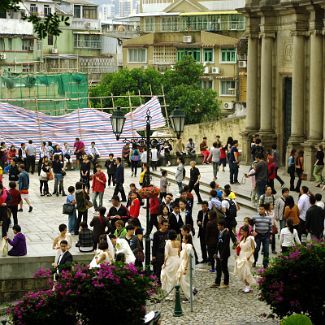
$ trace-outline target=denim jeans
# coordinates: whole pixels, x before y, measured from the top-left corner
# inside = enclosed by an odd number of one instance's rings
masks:
[[[218,169],[219,165],[219,161],[217,162],[212,162],[213,170],[213,177],[216,178],[217,178]]]
[[[59,193],[59,187],[63,189],[63,175],[61,174],[54,174],[54,191],[52,192],[57,193]]]
[[[183,183],[181,182],[177,182],[178,188],[179,188],[179,192],[181,192],[183,188]]]
[[[73,213],[69,215],[68,216],[68,230],[70,233],[74,233],[75,232],[76,220],[77,222],[76,213],[76,209],[74,209]]]
[[[261,247],[261,244],[263,244],[263,266],[264,268],[268,267],[269,259],[269,239],[270,235],[269,233],[261,234],[258,233],[255,238],[256,246],[254,254],[254,261],[256,265],[258,259],[258,255]]]
[[[93,192],[93,196],[92,200],[93,204],[95,210],[103,206],[103,198],[104,192]],[[99,199],[99,204],[97,204],[97,196]]]
[[[265,193],[265,187],[267,184],[266,180],[265,182],[261,181],[263,182],[257,182],[256,185],[256,190],[258,197],[258,198]]]
[[[239,168],[238,164],[234,163],[230,161],[229,160],[230,176],[230,183],[233,183],[238,182],[238,168]]]

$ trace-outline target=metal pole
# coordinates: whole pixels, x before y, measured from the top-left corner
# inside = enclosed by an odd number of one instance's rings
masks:
[[[146,229],[147,235],[145,239],[145,269],[147,273],[150,273],[150,236],[148,233],[149,226],[150,222],[150,199],[148,196],[147,200],[146,215]],[[149,185],[151,181],[150,180],[150,130],[151,132],[150,122],[151,120],[150,111],[147,111],[146,116],[146,142],[147,160],[146,162],[147,164],[146,183],[147,187]]]
[[[192,257],[192,252],[191,252],[189,261],[190,265],[189,264],[190,276],[190,308],[192,313],[193,311],[193,283],[192,278],[193,274],[192,265],[192,261],[193,255]]]

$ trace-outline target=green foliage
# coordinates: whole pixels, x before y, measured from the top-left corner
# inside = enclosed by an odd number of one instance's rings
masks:
[[[324,286],[325,280],[325,242],[321,242],[317,244],[309,244],[306,246],[301,246],[294,248],[289,252],[274,259],[271,265],[266,269],[261,271],[261,277],[259,281],[260,295],[262,300],[266,301],[278,316],[283,317],[295,313],[303,313],[308,314],[315,325],[322,325],[325,318],[325,290]]]
[[[281,322],[281,325],[313,325],[309,317],[303,314],[293,314],[289,316],[284,318]]]
[[[97,86],[91,89],[91,97],[104,97],[112,95],[117,96],[123,95],[127,96],[129,91],[131,95],[143,94],[147,95],[152,93],[154,95],[161,94],[163,84],[169,113],[178,106],[184,110],[186,114],[186,123],[188,124],[214,120],[218,118],[220,113],[219,102],[217,99],[217,93],[210,89],[201,89],[201,79],[203,72],[203,66],[196,63],[192,57],[186,56],[183,60],[176,63],[174,69],[169,69],[163,75],[153,68],[145,69],[123,69],[117,72],[105,75]],[[112,99],[101,99],[103,100],[96,99],[92,100],[94,107],[113,107]],[[114,100],[114,106],[129,107],[129,98],[119,98]],[[141,104],[139,98],[135,97],[131,99],[131,104],[135,107]],[[148,98],[142,100],[150,100]]]

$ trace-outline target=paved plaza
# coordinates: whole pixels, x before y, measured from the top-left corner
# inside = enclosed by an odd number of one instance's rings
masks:
[[[242,284],[232,274],[234,263],[234,250],[229,261],[230,279],[230,289],[209,289],[210,285],[213,283],[215,274],[211,274],[206,264],[197,265],[194,276],[194,285],[199,291],[194,304],[194,312],[191,314],[189,304],[182,304],[184,316],[178,319],[172,316],[174,306],[172,302],[164,301],[154,306],[149,306],[149,309],[156,309],[162,312],[163,324],[196,324],[200,322],[205,325],[216,324],[228,325],[255,324],[277,324],[276,320],[270,320],[265,317],[270,314],[270,309],[265,303],[258,300],[258,290],[256,289],[251,293],[246,295],[241,292]],[[67,222],[67,216],[62,214],[62,206],[66,198],[61,196],[43,197],[39,196],[39,181],[37,175],[30,175],[31,183],[30,197],[34,208],[32,213],[28,213],[28,208],[24,203],[24,211],[18,214],[19,222],[27,238],[28,250],[28,256],[55,256],[52,247],[52,240],[58,233],[58,224]],[[79,178],[79,171],[69,171],[64,180],[65,189],[70,185],[74,185]],[[202,177],[202,182],[210,183],[212,173],[212,166],[199,166]],[[234,191],[248,196],[250,192],[250,182],[246,180],[246,184],[232,186]],[[255,211],[243,206],[239,212],[237,220],[240,226],[244,217],[254,215]],[[131,177],[130,169],[125,169],[125,190],[128,191],[128,184],[132,182],[138,183],[138,178]],[[229,183],[229,174],[228,170],[219,173],[217,182],[223,185]],[[113,193],[113,188],[107,188],[104,197],[105,208],[110,208],[110,199]],[[193,215],[195,226],[197,213],[200,207],[194,194],[194,202]],[[194,244],[201,260],[199,240],[196,235],[194,239]],[[176,196],[178,191],[176,184],[171,183],[169,190]],[[242,175],[248,171],[248,166],[241,166],[239,177],[241,181]],[[141,214],[140,218],[142,225],[145,225],[145,209],[141,208]],[[312,192],[321,191],[309,182],[304,182],[310,187]],[[159,178],[153,177],[153,183],[159,186]],[[288,185],[288,177],[280,172],[281,176]],[[73,244],[72,254],[80,254]],[[89,212],[89,222],[93,215],[93,207]],[[5,174],[4,179],[5,187],[9,183]],[[277,182],[276,188],[280,194],[280,186]],[[175,171],[175,167],[167,167],[171,171]],[[50,182],[50,189],[53,190],[53,182]],[[207,195],[203,194],[203,199],[208,199]],[[73,236],[74,244],[78,237]],[[297,193],[291,193],[296,199]],[[281,250],[277,242],[277,251]],[[9,237],[13,236],[10,228]],[[185,175],[189,175],[188,167]]]

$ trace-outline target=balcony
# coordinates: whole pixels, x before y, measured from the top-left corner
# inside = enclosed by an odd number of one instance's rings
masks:
[[[100,49],[102,48],[101,41],[99,40],[88,40],[78,39],[80,40],[75,40],[74,45],[75,48],[92,49]]]
[[[100,31],[100,23],[98,20],[94,20],[80,19],[73,18],[73,19],[71,22],[71,29],[76,30],[95,30]]]
[[[18,19],[0,19],[0,34],[15,35],[33,35],[33,27],[32,23]]]

